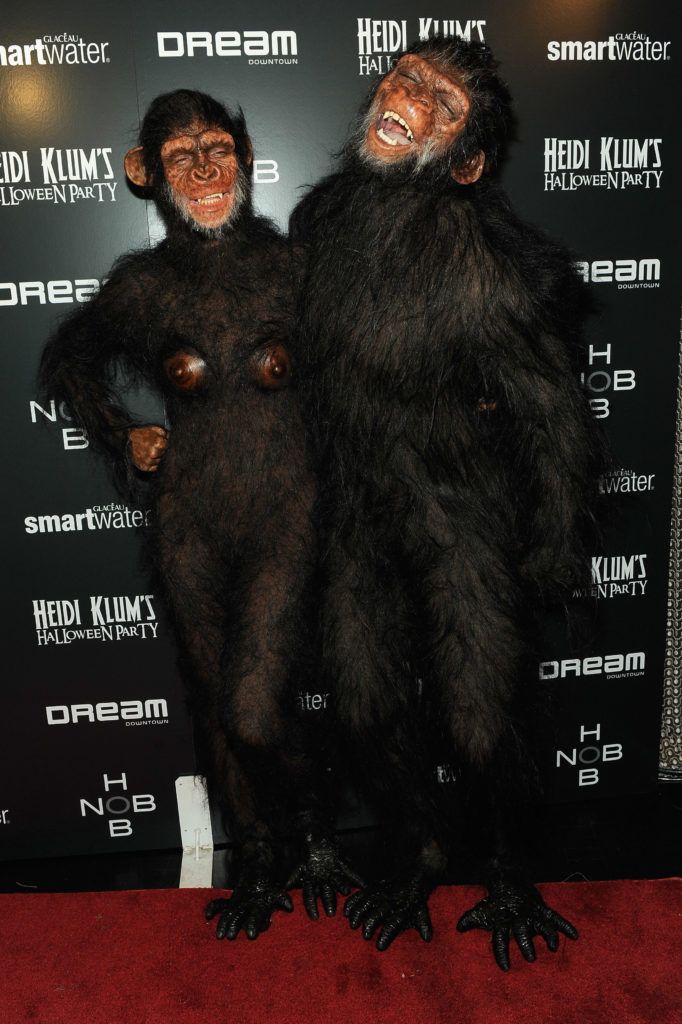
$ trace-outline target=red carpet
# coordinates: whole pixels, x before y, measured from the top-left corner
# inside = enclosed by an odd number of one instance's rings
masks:
[[[431,900],[435,937],[427,946],[413,932],[399,939],[387,953],[380,954],[349,929],[345,918],[308,922],[299,904],[293,916],[278,915],[270,931],[253,943],[240,936],[235,944],[214,939],[214,926],[203,921],[203,907],[209,895],[205,890],[120,892],[88,894],[16,894],[0,896],[2,973],[0,1020],[4,1024],[292,1024],[538,1024],[682,1024],[682,879],[656,881],[560,884],[541,887],[547,901],[578,926],[582,937],[576,944],[563,938],[559,951],[552,956],[538,939],[538,962],[529,966],[516,954],[510,972],[504,976],[492,962],[486,933],[455,934],[453,926],[462,911],[478,900],[481,891],[463,887],[441,888]]]

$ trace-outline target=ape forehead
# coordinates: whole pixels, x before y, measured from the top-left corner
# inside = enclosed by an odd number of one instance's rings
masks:
[[[443,91],[451,88],[468,96],[469,95],[457,68],[445,65],[434,60],[422,57],[416,54],[404,54],[385,76],[381,83],[391,78],[397,71],[414,70],[431,86],[439,91]]]
[[[218,127],[194,124],[167,138],[161,148],[161,157],[181,149],[195,149],[220,144],[227,144],[234,148],[234,140],[232,135],[226,130]]]

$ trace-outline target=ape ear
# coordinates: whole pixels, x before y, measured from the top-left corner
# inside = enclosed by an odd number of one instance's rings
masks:
[[[479,180],[483,172],[485,161],[485,152],[479,151],[475,156],[470,158],[466,163],[451,171],[452,178],[460,184],[471,184]]]
[[[247,167],[251,167],[253,160],[253,147],[250,139],[247,134],[245,137],[245,143],[246,151],[245,160]]]
[[[138,187],[148,187],[152,184],[152,180],[147,174],[143,160],[143,147],[139,146],[128,151],[125,156],[124,161],[125,172],[129,180]]]

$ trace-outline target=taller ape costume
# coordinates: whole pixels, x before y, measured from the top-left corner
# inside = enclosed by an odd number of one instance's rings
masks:
[[[251,939],[268,926],[273,909],[292,910],[291,900],[274,872],[281,834],[300,824],[305,852],[298,878],[306,884],[309,909],[316,912],[317,894],[331,911],[337,888],[349,892],[345,871],[321,832],[311,794],[310,767],[292,711],[310,643],[308,593],[316,553],[310,517],[314,488],[305,452],[303,425],[295,392],[290,388],[293,297],[287,245],[270,223],[252,213],[250,194],[251,147],[243,121],[205,94],[183,90],[156,98],[144,118],[139,145],[126,156],[127,176],[156,200],[167,220],[168,236],[156,248],[120,258],[98,296],[64,323],[45,350],[41,371],[42,390],[64,401],[87,430],[91,442],[125,477],[128,451],[137,469],[155,473],[153,556],[174,624],[194,718],[207,753],[207,782],[221,802],[242,855],[233,898],[210,903],[207,915],[219,914],[217,937],[235,938],[241,927]],[[171,428],[134,425],[118,394],[116,368],[162,392]]]
[[[403,929],[415,926],[426,940],[432,935],[426,900],[458,839],[476,840],[486,858],[487,897],[459,921],[459,928],[485,927],[492,932],[495,960],[507,970],[511,933],[528,961],[534,959],[533,936],[539,933],[554,950],[559,931],[576,938],[575,928],[546,906],[526,877],[519,851],[519,812],[533,769],[524,747],[527,693],[538,673],[529,653],[530,613],[544,598],[583,578],[600,455],[586,399],[579,388],[573,360],[586,303],[570,258],[561,248],[517,218],[500,188],[490,178],[510,123],[510,100],[486,46],[437,40],[412,48],[378,84],[344,153],[342,168],[308,193],[292,216],[292,237],[309,248],[301,301],[302,361],[309,423],[314,434],[321,496],[324,667],[343,731],[364,779],[401,827],[397,837],[398,863],[393,876],[360,891],[345,903],[350,922],[384,950]],[[437,786],[437,762],[447,762],[458,776],[455,787]]]

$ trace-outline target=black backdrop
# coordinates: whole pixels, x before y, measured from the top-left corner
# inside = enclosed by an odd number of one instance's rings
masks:
[[[0,154],[0,312],[4,364],[3,462],[11,482],[4,495],[3,675],[0,741],[5,767],[0,788],[0,822],[3,858],[179,845],[174,779],[194,771],[192,744],[169,630],[138,558],[147,510],[125,509],[64,409],[36,401],[34,376],[39,353],[56,320],[90,297],[118,254],[161,237],[156,213],[127,190],[121,158],[135,139],[141,114],[155,94],[182,86],[199,88],[244,108],[256,149],[256,206],[284,225],[301,187],[326,172],[370,80],[420,33],[462,34],[491,43],[516,100],[520,128],[503,179],[519,212],[569,244],[596,291],[602,310],[589,326],[590,356],[583,369],[595,412],[612,440],[620,471],[602,482],[608,495],[623,494],[624,514],[592,561],[600,625],[589,648],[572,652],[560,622],[548,623],[539,671],[555,700],[554,722],[541,762],[549,799],[579,799],[646,790],[655,784],[662,680],[679,315],[675,130],[678,122],[672,6],[630,2],[474,0],[416,5],[398,1],[354,6],[267,0],[221,4],[213,0],[103,4],[87,2],[27,3],[4,15],[0,38],[0,106],[3,130]],[[322,700],[303,693],[300,700],[313,713]]]

